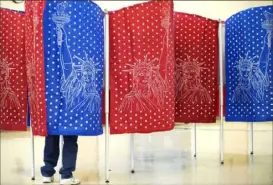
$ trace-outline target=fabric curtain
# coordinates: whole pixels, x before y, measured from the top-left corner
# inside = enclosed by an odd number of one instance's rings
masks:
[[[84,1],[47,1],[45,7],[43,24],[44,26],[44,41],[45,67],[47,110],[47,114],[48,134],[53,135],[82,135],[95,136],[103,133],[102,124],[102,91],[103,81],[104,59],[104,35],[103,22],[104,14],[100,8],[93,2],[86,0]]]
[[[26,59],[26,65],[28,88],[28,97],[30,113],[30,118],[32,129],[34,135],[47,136],[46,111],[45,86],[44,63],[44,53],[43,30],[43,21],[44,1],[38,0],[34,0],[32,1],[25,1],[25,14],[26,18],[25,29],[25,37]]]
[[[218,28],[219,24],[218,21],[191,14],[176,12],[174,18],[175,26],[175,77],[176,81],[175,90],[175,97],[176,101],[175,108],[175,122],[194,123],[211,123],[216,121],[218,109],[218,61],[219,57],[218,37]]]
[[[273,47],[273,6],[265,6],[248,9],[240,12],[230,17],[226,22],[226,84],[227,88],[226,107],[226,121],[244,121],[248,122],[271,121],[273,120],[273,106],[272,102],[273,98],[273,86],[272,82],[273,78],[273,61],[272,57]]]
[[[147,133],[170,130],[174,128],[174,61],[173,28],[173,1],[159,2],[150,1],[121,9],[110,13],[109,15],[110,27],[110,118],[110,134],[137,133]]]
[[[12,10],[0,8],[0,43],[1,47],[0,54],[0,117],[0,126],[1,130],[10,130],[23,131],[27,130],[27,88],[26,65],[25,55],[24,40],[25,39],[24,32],[24,27],[25,17],[24,13]]]

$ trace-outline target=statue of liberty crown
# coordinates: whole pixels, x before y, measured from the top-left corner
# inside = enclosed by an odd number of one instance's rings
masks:
[[[8,63],[7,58],[8,57],[4,58],[0,61],[0,70],[3,70],[5,75],[6,75],[6,78],[9,77],[9,74],[12,69],[13,69],[15,68],[11,68],[10,65],[12,65],[12,63]]]
[[[187,58],[184,60],[183,60],[179,58],[177,60],[182,62],[183,63],[176,66],[179,68],[183,68],[181,69],[190,68],[198,69],[200,71],[207,68],[201,66],[205,63],[204,62],[202,63],[198,63],[198,57],[194,59],[191,59],[191,57],[187,55]]]
[[[10,65],[12,65],[12,63],[8,63],[7,58],[8,57],[4,58],[3,58],[0,63],[0,68],[2,68],[2,69],[10,71],[11,70],[15,68],[10,68]]]
[[[73,65],[74,70],[78,71],[82,71],[83,69],[87,68],[91,69],[95,74],[97,71],[101,71],[101,69],[97,69],[97,65],[99,65],[99,63],[95,63],[94,61],[94,57],[90,58],[88,56],[86,52],[85,53],[85,60],[82,59],[76,56],[72,57],[77,59],[79,60],[81,64],[77,64],[73,63],[72,65]]]
[[[248,51],[246,55],[245,57],[246,58],[244,58],[240,56],[240,58],[238,62],[237,60],[237,65],[234,67],[241,68],[244,66],[247,66],[251,68],[254,66],[256,66],[260,63],[259,62],[255,62],[255,60],[253,60],[259,56],[255,56],[251,58],[248,54],[250,53]]]
[[[136,62],[136,63],[132,65],[133,64],[125,64],[131,67],[131,69],[125,70],[123,71],[134,72],[140,71],[144,69],[151,70],[155,70],[159,68],[159,66],[152,63],[155,61],[159,59],[155,58],[151,60],[148,60],[148,53],[144,58],[144,60],[139,60],[135,58]]]

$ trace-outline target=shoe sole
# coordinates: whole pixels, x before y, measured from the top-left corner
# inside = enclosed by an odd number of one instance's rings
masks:
[[[60,185],[80,185],[82,183],[80,182],[76,184],[61,184],[60,182]]]

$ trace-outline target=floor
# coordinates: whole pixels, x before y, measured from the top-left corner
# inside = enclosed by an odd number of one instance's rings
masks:
[[[219,124],[197,124],[197,155],[195,160],[194,156],[194,138],[193,125],[177,125],[174,130],[167,132],[155,133],[147,135],[134,135],[135,142],[134,147],[135,154],[134,163],[135,174],[131,174],[130,145],[131,135],[116,135],[110,137],[110,184],[117,185],[155,185],[159,184],[170,185],[248,185],[273,185],[272,142],[272,123],[258,123],[254,124],[254,133],[253,138],[254,154],[252,157],[249,153],[251,149],[251,140],[249,134],[249,125],[242,123],[224,123],[224,164],[220,165],[219,140]],[[42,154],[44,143],[43,137],[35,137],[35,181],[31,181],[31,141],[29,132],[1,132],[1,185],[18,185],[41,184],[40,166],[43,164]],[[98,137],[79,137],[79,152],[77,164],[77,169],[74,175],[78,177],[82,180],[82,184],[89,185],[105,184],[105,147],[104,143],[105,135]],[[56,181],[57,185],[59,178],[57,174]]]

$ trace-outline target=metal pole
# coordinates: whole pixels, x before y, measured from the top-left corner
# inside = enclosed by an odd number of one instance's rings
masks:
[[[250,125],[249,136],[250,134],[250,155],[253,155],[254,147],[254,145],[253,142],[254,144],[253,140],[254,142],[253,137],[253,122],[251,122]]]
[[[34,143],[35,145],[34,140],[34,136],[32,130],[32,125],[30,120],[30,127],[31,141],[31,151],[32,161],[31,176],[31,180],[35,180],[35,157],[34,146],[35,148]]]
[[[130,152],[131,166],[131,173],[135,173],[134,166],[134,134],[131,134],[130,137]]]
[[[36,28],[38,24],[38,19],[34,19],[37,18],[36,11],[36,7],[33,7],[34,11],[33,12],[33,50],[34,48],[33,57],[33,61],[30,62],[35,62],[36,46]],[[34,144],[35,144],[34,141],[34,136],[32,130],[32,125],[30,120],[30,128],[32,148],[32,178],[30,179],[35,180],[35,161]],[[30,111],[30,109],[27,110]]]
[[[219,28],[218,32],[219,42],[219,59],[220,77],[220,158],[221,164],[224,164],[224,143],[223,123],[223,58],[222,53],[223,55],[222,35],[222,23],[220,19],[219,20]]]
[[[193,130],[194,128],[194,157],[196,157],[197,151],[197,140],[196,127],[196,123],[194,123],[193,128],[194,126]]]
[[[109,17],[108,10],[106,9],[103,11],[105,12],[104,27],[104,47],[105,65],[105,176],[106,174],[105,181],[107,183],[109,183],[109,89],[110,91],[109,82]]]
[[[60,135],[59,147],[60,149],[59,162],[60,170],[63,166],[63,162],[62,164],[63,158],[63,149],[64,139],[62,135]],[[61,176],[60,174],[60,178],[61,180]]]

